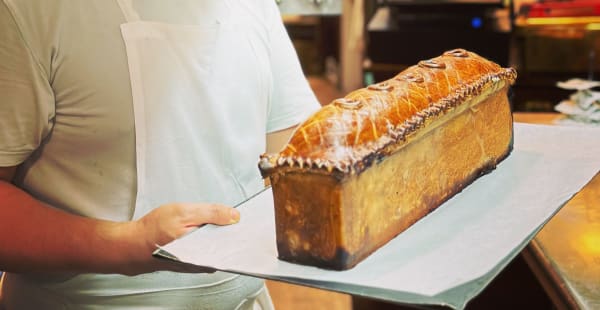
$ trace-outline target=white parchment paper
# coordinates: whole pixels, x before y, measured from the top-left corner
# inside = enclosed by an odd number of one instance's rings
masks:
[[[333,271],[288,263],[277,259],[272,193],[268,189],[240,206],[241,222],[235,225],[220,227],[207,225],[163,247],[159,252],[170,254],[180,261],[222,270],[388,300],[400,303],[445,305],[455,308],[461,308],[484,288],[520,251],[552,216],[600,170],[600,128],[590,128],[530,125],[516,123],[514,150],[493,172],[482,177],[370,256],[351,270]]]

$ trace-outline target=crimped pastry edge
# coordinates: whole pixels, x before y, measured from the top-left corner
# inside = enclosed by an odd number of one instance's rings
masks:
[[[290,172],[306,172],[324,174],[332,174],[340,179],[346,176],[360,173],[375,163],[380,161],[400,150],[421,127],[442,117],[449,113],[454,109],[482,95],[486,92],[492,93],[504,87],[507,83],[512,85],[516,79],[518,73],[512,68],[502,68],[497,72],[482,75],[474,82],[461,85],[454,91],[420,111],[395,127],[388,128],[388,132],[381,136],[377,140],[355,148],[356,159],[351,162],[305,158],[296,155],[284,156],[280,153],[272,154],[261,154],[259,162],[259,168],[263,177]],[[465,51],[461,49],[445,52],[444,55],[458,51]],[[373,85],[384,85],[387,81]],[[396,78],[405,72],[401,72]]]

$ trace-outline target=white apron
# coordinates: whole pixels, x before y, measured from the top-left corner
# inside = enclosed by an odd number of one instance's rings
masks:
[[[214,5],[204,4],[216,17],[200,21],[203,25],[179,25],[142,21],[127,0],[118,0],[128,21],[121,28],[127,51],[133,98],[136,135],[137,199],[133,218],[137,219],[161,204],[176,202],[217,202],[232,205],[259,190],[262,186],[256,163],[259,153],[265,149],[265,140],[256,137],[266,137],[268,91],[259,79],[258,84],[243,78],[256,76],[258,72],[243,72],[250,68],[238,67],[234,61],[241,54],[256,54],[252,45],[244,52],[244,46],[237,41],[245,35],[232,33],[239,30],[232,23],[238,18],[232,9],[226,9],[222,1],[197,1],[203,3],[218,2]],[[224,67],[235,67],[231,76],[223,76],[220,70]],[[230,59],[231,63],[222,65],[218,59]],[[268,65],[266,52],[264,62]]]
[[[271,82],[268,54],[265,44],[255,44],[266,38],[259,37],[266,31],[246,30],[236,25],[245,17],[236,13],[235,6],[225,5],[226,1],[196,1],[197,5],[206,7],[196,10],[209,17],[199,19],[197,24],[180,25],[142,20],[130,0],[117,0],[127,20],[121,29],[126,48],[132,88],[136,136],[137,201],[131,218],[138,219],[160,205],[173,202],[212,202],[234,205],[263,187],[257,166],[258,155],[264,151]],[[212,274],[183,274],[160,272],[132,277],[113,275],[82,274],[58,284],[40,285],[40,278],[28,283],[28,279],[19,277],[10,280],[11,286],[4,289],[16,291],[7,295],[18,296],[20,289],[36,299],[35,304],[47,309],[273,309],[262,280],[219,272]],[[26,307],[31,300],[23,299],[16,304]]]
[[[221,56],[237,51],[224,60],[236,58],[239,53],[246,54],[255,52],[237,44],[241,34],[233,23],[236,12],[222,2],[201,1],[197,10],[205,10],[206,19],[198,20],[196,25],[178,25],[143,21],[132,6],[131,0],[119,0],[119,4],[128,22],[120,26],[126,47],[132,88],[136,135],[137,197],[133,218],[138,219],[161,204],[176,202],[215,202],[233,205],[263,187],[256,164],[258,156],[265,148],[268,91],[257,92],[254,84],[247,92],[255,97],[248,100],[248,104],[241,104],[246,98],[237,98],[235,90],[245,83],[215,83],[215,81],[235,80],[241,76],[220,77],[212,72],[220,63],[215,61],[217,52]],[[239,276],[219,272],[209,278],[218,278],[219,283]],[[237,307],[246,308],[252,304],[252,297],[256,297],[260,291],[255,291]],[[239,67],[235,69],[252,77],[258,74],[251,69],[245,72]],[[262,307],[269,307],[270,301]]]

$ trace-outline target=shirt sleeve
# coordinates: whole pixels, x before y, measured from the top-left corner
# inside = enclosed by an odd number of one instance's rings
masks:
[[[54,100],[50,85],[39,63],[34,58],[13,15],[5,2],[0,0],[0,167],[15,166],[26,160],[30,154],[38,148],[45,136],[49,133],[54,113]]]
[[[273,81],[267,130],[269,132],[285,129],[293,126],[299,123],[305,119],[312,113],[319,109],[320,105],[302,71],[298,57],[285,28],[279,11],[274,1],[267,1],[268,10],[267,8],[270,23],[269,27],[270,49],[270,62]]]

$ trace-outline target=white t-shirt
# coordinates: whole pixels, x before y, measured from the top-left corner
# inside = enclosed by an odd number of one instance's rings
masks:
[[[130,220],[134,210],[136,187],[135,134],[131,91],[126,53],[119,26],[126,21],[116,1],[102,0],[72,1],[68,0],[1,0],[0,6],[0,166],[20,165],[15,182],[35,197],[55,207],[88,217],[119,221]],[[161,272],[133,277],[114,275],[45,276],[8,274],[4,281],[3,296],[5,300],[25,298],[32,302],[32,292],[43,292],[45,299],[82,309],[87,299],[103,304],[129,296],[158,295],[174,291],[173,300],[183,302],[195,295],[211,294],[216,296],[215,303],[227,296],[230,304],[219,304],[225,309],[262,286],[259,280],[220,273],[205,275],[192,275]],[[251,43],[264,46],[269,52],[270,85],[264,87],[270,91],[266,129],[270,132],[290,127],[302,120],[318,107],[318,103],[302,74],[300,67],[275,5],[271,0],[245,1],[237,2],[249,23],[248,29],[259,32],[255,37],[263,39]],[[194,0],[165,1],[161,0],[137,0],[133,3],[145,18],[168,23],[187,23],[208,13],[194,10]],[[140,299],[158,307],[157,301],[147,296]],[[230,294],[234,287],[246,287],[235,291],[240,294]],[[245,115],[231,115],[231,122]],[[213,294],[217,289],[224,294]]]

